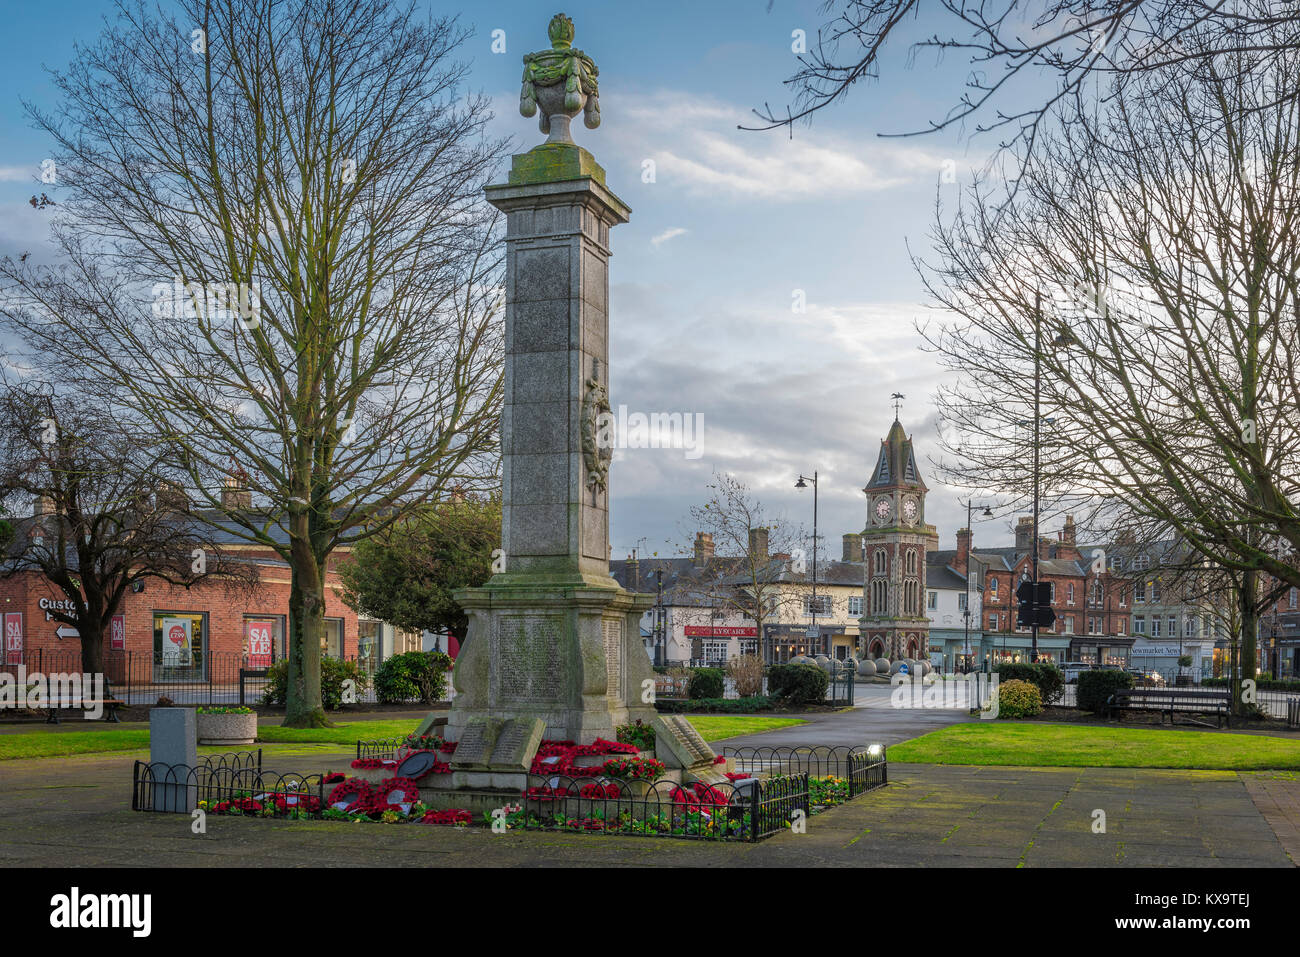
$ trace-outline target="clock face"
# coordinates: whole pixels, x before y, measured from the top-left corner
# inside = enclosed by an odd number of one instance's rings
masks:
[[[875,512],[878,520],[883,522],[888,519],[891,513],[891,505],[889,499],[881,498],[875,503]]]
[[[902,509],[904,516],[908,522],[914,521],[918,514],[918,506],[914,499],[906,499],[903,503]]]

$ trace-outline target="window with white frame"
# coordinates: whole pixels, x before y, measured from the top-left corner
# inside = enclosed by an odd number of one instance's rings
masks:
[[[1145,616],[1135,616],[1133,619],[1133,633],[1136,635],[1146,635],[1146,620]]]
[[[937,610],[938,602],[938,592],[933,590],[927,590],[927,610]]]
[[[1150,634],[1152,638],[1157,638],[1162,636],[1162,619],[1158,616],[1152,616],[1150,624],[1151,624],[1151,629]]]
[[[850,616],[859,616],[862,614],[863,596],[853,596],[848,599],[848,612]]]

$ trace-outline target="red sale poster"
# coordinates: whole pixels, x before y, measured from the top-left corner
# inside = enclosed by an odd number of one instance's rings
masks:
[[[246,621],[246,631],[249,666],[261,668],[271,665],[272,631],[272,623],[268,621]]]
[[[110,641],[110,650],[125,650],[125,640],[126,636],[125,627],[125,615],[116,615],[111,618]]]
[[[21,659],[23,650],[23,613],[7,613],[3,616],[4,634],[4,646],[7,660],[12,662]]]

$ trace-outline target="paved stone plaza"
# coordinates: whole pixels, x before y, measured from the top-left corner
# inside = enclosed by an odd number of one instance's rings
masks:
[[[1289,772],[1254,773],[1112,769],[1049,769],[892,765],[889,785],[812,819],[806,834],[783,834],[756,845],[717,845],[683,840],[510,832],[501,836],[482,829],[255,820],[209,817],[207,835],[192,835],[189,816],[138,813],[130,810],[130,769],[136,755],[116,754],[5,762],[0,768],[5,783],[0,801],[0,866],[339,866],[780,866],[1099,866],[1287,867],[1300,856],[1296,838],[1300,817],[1300,775]],[[352,752],[331,745],[278,750],[266,763],[277,770],[315,771],[346,766]],[[1106,811],[1106,834],[1092,833],[1093,811]]]

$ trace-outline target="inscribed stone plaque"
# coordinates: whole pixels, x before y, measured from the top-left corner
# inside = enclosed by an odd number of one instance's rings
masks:
[[[656,757],[666,762],[670,767],[693,768],[711,767],[716,756],[713,751],[685,717],[678,715],[660,715],[653,720],[656,736]]]
[[[442,727],[446,725],[448,715],[429,713],[421,722],[414,733],[416,737],[421,737],[433,734],[440,733]]]
[[[545,732],[546,725],[544,721],[534,718],[515,718],[507,721],[498,736],[493,747],[489,764],[493,770],[527,771],[531,768],[532,762]]]
[[[606,619],[602,621],[607,677],[607,698],[621,700],[623,696],[622,683],[622,651],[623,623],[622,619]]]
[[[495,743],[502,729],[504,723],[500,718],[473,718],[465,725],[450,762],[453,769],[486,768]]]
[[[496,619],[492,655],[492,698],[498,705],[507,707],[512,704],[544,704],[556,702],[560,697],[564,687],[560,647],[562,620],[559,615],[501,615]]]

